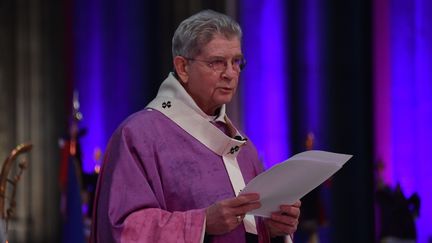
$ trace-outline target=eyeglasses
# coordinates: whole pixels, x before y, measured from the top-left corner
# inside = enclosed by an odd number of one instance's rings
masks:
[[[222,58],[218,58],[211,60],[204,60],[191,58],[183,57],[187,60],[192,61],[196,61],[205,63],[208,67],[212,68],[215,72],[225,72],[228,66],[228,62],[227,60]],[[243,70],[246,65],[246,60],[242,57],[232,58],[231,63],[232,67],[235,71],[240,72]]]

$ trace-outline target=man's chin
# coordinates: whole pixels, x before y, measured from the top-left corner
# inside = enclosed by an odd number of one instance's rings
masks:
[[[227,104],[231,102],[233,96],[231,95],[227,96],[226,96],[219,98],[221,99],[218,99],[219,102],[217,103],[222,104]]]

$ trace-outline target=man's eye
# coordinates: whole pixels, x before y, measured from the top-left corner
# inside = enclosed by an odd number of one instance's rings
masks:
[[[243,62],[241,58],[237,58],[239,59],[234,59],[233,61],[233,65],[240,66]]]
[[[225,61],[223,60],[215,60],[211,62],[211,65],[214,66],[225,66]]]

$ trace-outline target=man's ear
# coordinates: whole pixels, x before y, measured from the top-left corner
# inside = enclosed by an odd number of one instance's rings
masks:
[[[187,61],[184,57],[180,56],[176,56],[173,61],[174,65],[174,67],[179,78],[182,83],[187,83],[189,78],[188,71]]]

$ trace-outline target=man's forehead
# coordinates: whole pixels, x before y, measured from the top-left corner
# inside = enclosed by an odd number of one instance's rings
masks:
[[[235,38],[227,39],[226,37],[220,36],[215,36],[212,40],[201,48],[201,54],[207,56],[223,57],[230,56],[242,56],[241,45],[239,38]]]

